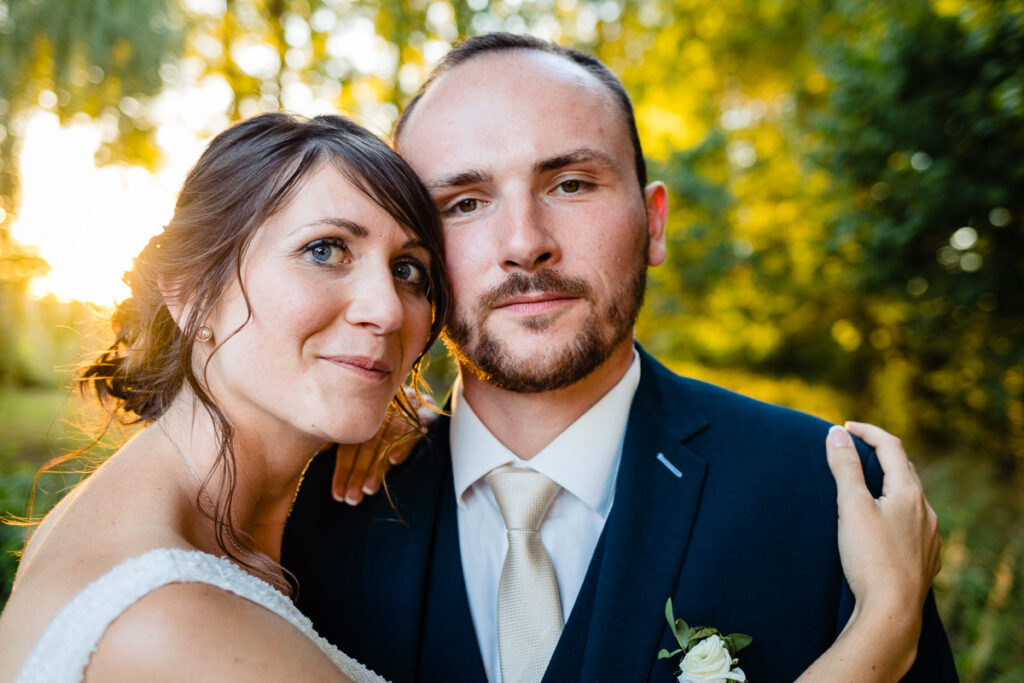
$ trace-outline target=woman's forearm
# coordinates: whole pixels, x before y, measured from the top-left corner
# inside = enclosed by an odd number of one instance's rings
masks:
[[[919,616],[909,612],[905,604],[886,609],[860,611],[856,607],[846,626],[832,646],[815,661],[798,679],[798,683],[887,683],[899,680],[909,670],[915,659],[921,624]]]

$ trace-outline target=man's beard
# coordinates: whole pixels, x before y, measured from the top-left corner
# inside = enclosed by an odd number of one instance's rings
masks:
[[[585,378],[611,356],[612,352],[630,335],[643,302],[646,283],[646,248],[620,296],[613,297],[603,309],[595,308],[569,343],[543,360],[516,358],[506,342],[488,331],[485,325],[493,306],[510,297],[531,292],[544,292],[592,301],[592,289],[585,279],[561,276],[543,267],[532,275],[514,271],[499,285],[482,296],[472,315],[463,316],[456,312],[441,338],[460,364],[491,385],[516,393],[538,393],[567,387]],[[550,319],[526,319],[520,324],[541,334],[544,328],[553,323]]]

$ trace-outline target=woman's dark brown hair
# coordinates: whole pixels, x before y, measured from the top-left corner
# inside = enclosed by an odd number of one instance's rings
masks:
[[[292,198],[305,179],[328,162],[335,165],[349,181],[419,239],[430,254],[428,295],[434,312],[428,349],[446,322],[451,299],[444,267],[443,243],[437,211],[429,195],[407,164],[381,140],[344,117],[328,115],[309,119],[273,112],[242,121],[214,138],[187,177],[179,195],[171,222],[143,249],[125,279],[132,293],[113,313],[114,342],[97,360],[84,368],[78,382],[83,392],[91,391],[128,423],[149,423],[159,419],[186,386],[211,415],[219,438],[219,454],[205,485],[220,471],[220,486],[212,514],[219,548],[227,555],[285,588],[274,563],[235,528],[231,514],[237,466],[233,443],[234,427],[201,381],[205,367],[194,367],[193,356],[195,334],[228,286],[237,278],[248,306],[249,302],[241,275],[242,258],[257,229]],[[391,407],[416,423],[418,419],[401,390]],[[188,304],[183,320],[173,321],[164,297]]]

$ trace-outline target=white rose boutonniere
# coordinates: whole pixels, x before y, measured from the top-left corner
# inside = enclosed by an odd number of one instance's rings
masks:
[[[738,633],[722,636],[717,629],[708,627],[689,627],[685,621],[674,617],[671,599],[666,602],[666,618],[680,647],[672,653],[662,648],[658,655],[659,660],[683,655],[679,667],[674,673],[678,678],[679,683],[727,683],[731,681],[747,682],[746,674],[737,666],[736,654],[752,642],[752,637]]]
[[[726,683],[726,681],[747,681],[742,669],[732,667],[735,661],[724,640],[718,635],[712,635],[700,641],[683,658],[680,665],[681,672],[678,678],[680,683]]]

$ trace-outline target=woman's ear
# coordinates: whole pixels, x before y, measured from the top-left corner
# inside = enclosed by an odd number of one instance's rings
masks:
[[[158,282],[158,286],[165,305],[169,313],[180,331],[184,332],[184,325],[188,314],[187,306],[182,303],[177,286],[161,278]]]

